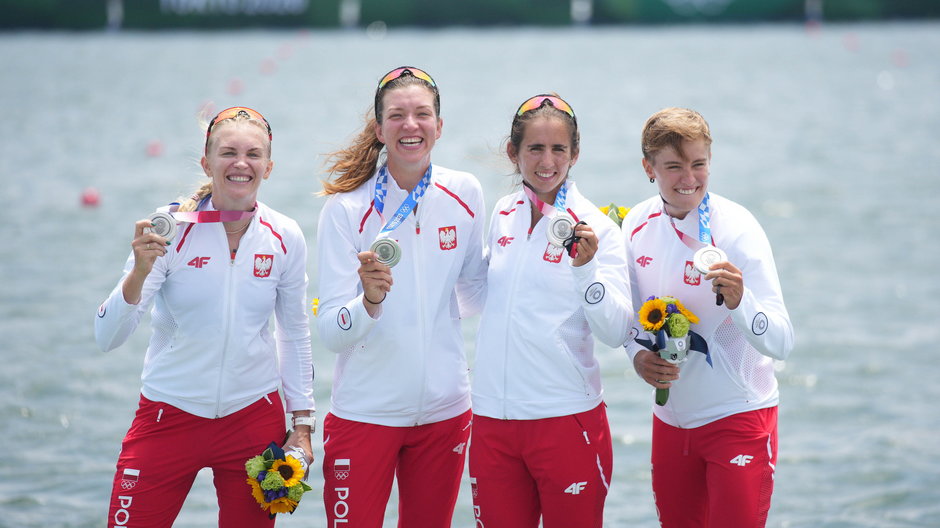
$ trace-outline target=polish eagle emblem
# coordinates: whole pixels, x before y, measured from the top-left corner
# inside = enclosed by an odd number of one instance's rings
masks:
[[[457,247],[457,235],[455,226],[439,227],[439,234],[440,248],[443,250],[451,250]]]
[[[256,253],[254,261],[254,276],[264,278],[269,276],[273,265],[273,255],[257,254]]]

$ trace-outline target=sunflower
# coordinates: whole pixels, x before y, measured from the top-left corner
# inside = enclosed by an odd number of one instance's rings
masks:
[[[304,477],[304,472],[300,461],[291,456],[286,456],[286,460],[275,460],[271,470],[280,474],[284,482],[282,486],[289,488],[297,484]]]
[[[252,497],[256,500],[263,510],[269,507],[269,504],[265,500],[264,494],[256,478],[247,478],[247,482],[251,488]]]
[[[292,513],[296,508],[299,503],[285,496],[278,498],[271,502],[270,507],[270,514],[283,513]]]
[[[659,330],[665,322],[667,306],[665,302],[657,298],[652,298],[644,303],[639,312],[639,319],[645,330],[655,332]]]
[[[690,323],[695,324],[699,323],[698,317],[693,313],[684,307],[681,302],[677,299],[675,299],[674,303],[678,309],[680,313],[688,319]]]

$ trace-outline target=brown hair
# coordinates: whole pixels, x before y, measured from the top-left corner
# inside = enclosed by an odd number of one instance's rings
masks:
[[[410,74],[404,74],[376,89],[373,108],[365,114],[365,126],[348,147],[328,154],[327,162],[328,166],[327,171],[333,180],[323,180],[323,190],[318,194],[327,195],[353,191],[372,177],[384,146],[378,139],[375,133],[376,126],[382,123],[384,107],[384,96],[388,91],[415,85],[424,87],[434,95],[434,109],[436,116],[440,116],[440,97],[438,87]]]
[[[509,136],[506,141],[512,148],[515,153],[518,154],[524,135],[526,127],[531,121],[540,117],[552,117],[561,119],[568,125],[570,134],[571,152],[572,157],[579,152],[580,144],[580,135],[576,118],[570,115],[566,112],[556,108],[546,100],[542,102],[541,106],[533,110],[528,111],[521,115],[514,115]],[[518,163],[514,163],[516,172],[519,172]],[[557,94],[551,93],[550,95],[562,99]]]
[[[709,125],[699,113],[693,110],[682,108],[671,107],[660,110],[649,117],[643,128],[641,139],[641,148],[645,159],[652,161],[656,154],[667,147],[672,147],[680,157],[686,158],[682,148],[682,142],[686,140],[694,141],[703,138],[709,153],[712,142]]]

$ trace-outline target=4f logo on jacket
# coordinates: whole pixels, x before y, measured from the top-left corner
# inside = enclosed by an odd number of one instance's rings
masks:
[[[273,265],[273,255],[267,254],[255,254],[254,259],[254,277],[265,278],[269,276]]]
[[[208,264],[211,258],[212,257],[195,257],[186,264],[196,268],[202,268]]]
[[[439,227],[439,241],[441,250],[451,250],[457,248],[457,235],[455,226]]]

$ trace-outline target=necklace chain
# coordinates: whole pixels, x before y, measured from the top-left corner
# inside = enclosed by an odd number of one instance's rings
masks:
[[[250,225],[250,221],[247,223],[242,227],[232,231],[224,230],[228,234],[235,234],[240,232],[246,229]]]

